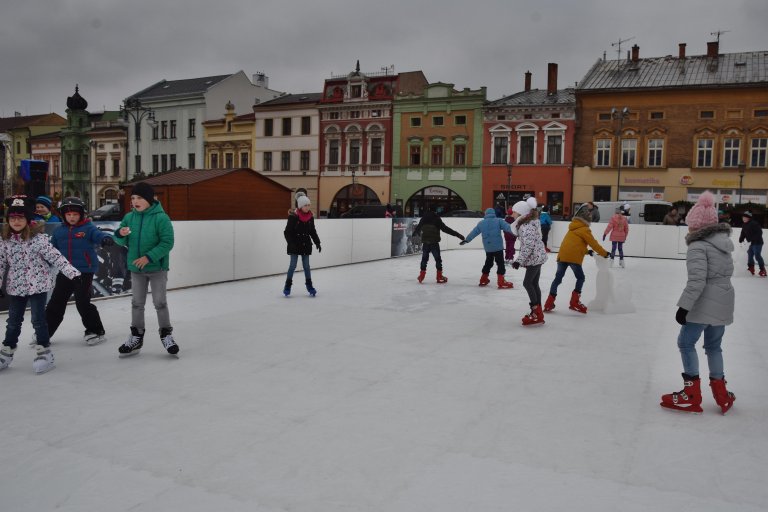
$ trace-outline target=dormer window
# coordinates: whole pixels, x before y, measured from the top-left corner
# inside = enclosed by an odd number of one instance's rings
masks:
[[[352,85],[351,88],[351,98],[358,98],[362,97],[362,86],[358,84],[359,85]]]

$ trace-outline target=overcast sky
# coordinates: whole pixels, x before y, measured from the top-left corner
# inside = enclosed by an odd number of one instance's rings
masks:
[[[384,1],[340,0],[3,0],[0,9],[0,117],[12,116],[16,110],[26,115],[56,112],[65,115],[66,100],[78,82],[91,112],[119,108],[122,99],[160,80],[170,80],[233,73],[243,69],[250,76],[259,71],[266,72],[272,89],[293,93],[321,91],[324,80],[332,74],[351,72],[358,58],[364,73],[394,64],[396,73],[422,69],[430,82],[452,82],[458,89],[486,86],[490,100],[522,90],[525,70],[533,72],[533,88],[546,88],[547,62],[559,63],[559,88],[574,85],[604,53],[616,59],[616,40],[634,38],[622,45],[622,55],[634,44],[640,45],[640,57],[677,55],[679,42],[686,42],[688,55],[706,53],[706,42],[714,39],[711,33],[721,29],[720,48],[722,53],[768,50],[768,1],[764,0],[454,0],[388,0]]]

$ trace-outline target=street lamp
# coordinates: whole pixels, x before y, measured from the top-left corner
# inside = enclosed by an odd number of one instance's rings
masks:
[[[143,106],[138,98],[130,98],[125,100],[120,109],[120,114],[127,123],[131,118],[134,123],[135,138],[136,152],[136,156],[140,156],[139,144],[141,137],[141,124],[144,119],[147,119],[149,125],[154,128],[158,124],[155,120],[155,113],[153,109]],[[134,175],[141,172],[140,159],[137,159],[137,164],[134,170]]]
[[[512,163],[508,161],[507,166],[507,182],[508,188],[507,186],[506,203],[506,208],[509,208],[509,199],[511,191],[511,187],[512,167]]]
[[[619,193],[620,195],[620,179],[623,156],[622,143],[622,133],[624,120],[628,118],[630,112],[627,106],[620,111],[615,107],[611,109],[611,119],[619,121],[619,128],[617,134],[618,139],[617,146],[618,159],[617,166],[617,184],[616,201],[620,200]]]
[[[739,175],[740,179],[739,186],[739,204],[742,204],[743,180],[745,173],[746,165],[742,160],[738,165]]]

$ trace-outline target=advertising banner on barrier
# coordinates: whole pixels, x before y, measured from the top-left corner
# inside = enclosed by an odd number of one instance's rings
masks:
[[[91,293],[93,298],[109,296],[130,294],[131,284],[130,273],[127,269],[127,248],[116,245],[108,247],[97,247],[96,250],[100,265],[98,270],[94,276]],[[93,223],[97,228],[110,234],[119,226],[120,221],[98,221]],[[46,234],[50,235],[61,224],[54,223],[45,225]],[[3,296],[0,300],[0,311],[8,311],[8,300]],[[55,270],[52,276],[52,287],[55,280]],[[3,276],[4,282],[3,289],[5,289],[5,276]]]
[[[420,219],[408,217],[409,218],[394,218],[392,224],[392,247],[391,256],[394,257],[421,253],[421,241],[420,236],[413,236],[413,232]]]

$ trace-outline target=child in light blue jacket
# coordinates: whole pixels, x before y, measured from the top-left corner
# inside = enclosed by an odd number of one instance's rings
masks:
[[[504,245],[501,233],[503,231],[507,233],[514,234],[509,223],[502,218],[497,217],[495,210],[492,207],[485,210],[485,216],[460,244],[463,245],[474,239],[477,235],[482,234],[483,247],[486,253],[486,258],[482,270],[482,275],[480,279],[479,286],[485,286],[490,283],[489,274],[495,260],[497,267],[497,280],[499,289],[513,288],[513,283],[505,281]]]

